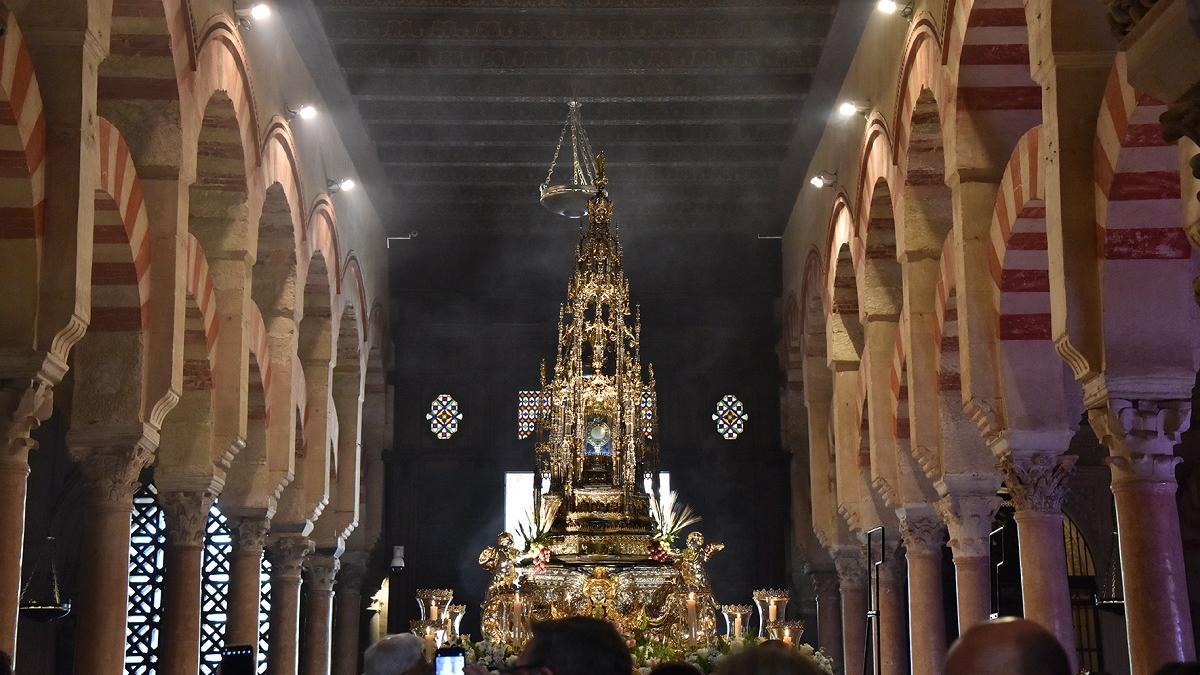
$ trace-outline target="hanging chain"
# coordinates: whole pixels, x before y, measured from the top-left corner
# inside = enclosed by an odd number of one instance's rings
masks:
[[[568,114],[561,131],[551,164],[540,190],[544,192],[549,188],[569,127],[571,135],[572,182],[575,186],[591,186],[595,179],[594,155],[586,131],[583,127],[579,103],[571,100]]]
[[[542,193],[549,187],[552,176],[558,160],[560,152],[567,130],[570,125],[571,119],[569,114],[562,128],[550,166],[545,179],[539,188]]]

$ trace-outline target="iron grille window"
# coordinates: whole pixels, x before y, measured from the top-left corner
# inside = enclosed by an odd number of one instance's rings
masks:
[[[259,635],[257,671],[259,675],[265,675],[267,668],[267,657],[269,641],[269,618],[271,606],[271,584],[270,580],[271,564],[264,555],[261,562],[260,583]]]
[[[201,598],[202,618],[200,638],[201,654],[200,675],[215,675],[219,670],[227,618],[230,575],[230,559],[233,537],[226,520],[215,501],[210,509],[206,525],[204,547],[203,576]]]
[[[1093,672],[1104,672],[1104,663],[1098,611],[1095,601],[1097,591],[1096,572],[1093,559],[1087,544],[1078,528],[1069,517],[1064,517],[1063,530],[1072,613],[1072,620],[1077,640],[1076,649],[1080,667]]]
[[[162,620],[164,557],[166,524],[164,514],[159,504],[156,490],[152,484],[146,484],[135,493],[130,525],[129,575],[125,663],[126,675],[154,675],[157,671],[160,631]]]

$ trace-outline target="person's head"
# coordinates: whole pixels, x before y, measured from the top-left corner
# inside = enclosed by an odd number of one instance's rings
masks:
[[[419,637],[411,633],[386,635],[365,651],[364,658],[364,675],[401,675],[415,666],[423,662],[423,642]]]
[[[633,667],[631,656],[624,640],[611,623],[587,617],[572,617],[536,623],[532,628],[532,636],[518,660],[518,667],[524,675],[629,675]]]
[[[650,670],[650,675],[702,675],[702,671],[695,666],[685,662],[664,662]]]
[[[794,650],[763,644],[740,652],[730,656],[721,661],[716,671],[717,675],[823,675],[823,671],[812,660],[801,655]]]
[[[946,675],[1071,675],[1068,657],[1057,639],[1045,629],[1032,621],[1008,617],[975,625],[962,634],[949,651],[946,663]]]

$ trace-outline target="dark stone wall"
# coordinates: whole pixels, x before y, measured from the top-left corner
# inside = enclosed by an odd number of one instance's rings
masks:
[[[424,234],[394,251],[391,261],[395,348],[395,441],[388,464],[387,544],[406,546],[407,568],[393,578],[391,629],[405,629],[418,610],[412,592],[420,587],[454,587],[457,601],[470,605],[463,627],[478,637],[478,608],[489,580],[475,558],[503,527],[504,472],[532,469],[532,442],[516,440],[516,391],[537,388],[539,360],[554,357],[558,303],[565,299],[566,282],[573,267],[576,226],[562,220],[563,230],[553,235],[462,238]],[[779,243],[741,235],[652,237],[624,231],[625,260],[634,302],[643,310],[643,359],[656,364],[663,469],[672,472],[672,487],[705,518],[697,527],[711,540],[728,544],[710,565],[718,602],[748,602],[753,587],[786,586],[789,514],[788,457],[781,449],[779,434],[779,371],[776,359]],[[438,393],[450,393],[460,402],[464,416],[459,433],[445,442],[432,436],[424,416]],[[711,419],[718,398],[731,392],[743,400],[750,416],[746,432],[735,442],[720,438]]]

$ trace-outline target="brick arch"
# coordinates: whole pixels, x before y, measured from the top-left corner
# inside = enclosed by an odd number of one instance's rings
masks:
[[[369,322],[371,318],[368,314],[369,305],[367,301],[365,285],[362,274],[361,265],[356,255],[352,251],[347,254],[341,268],[341,278],[339,282],[340,295],[343,304],[351,302],[359,309],[357,316],[359,321],[358,332],[364,345],[368,344],[371,339]]]
[[[237,30],[224,15],[219,15],[212,18],[201,31],[196,52],[195,73],[190,100],[192,119],[202,120],[209,102],[217,91],[224,92],[230,100],[236,117],[242,146],[250,153],[245,173],[250,174],[261,161],[261,147],[258,123],[257,105],[254,99],[252,82],[243,44]]]
[[[341,282],[344,275],[341,266],[342,259],[337,232],[338,228],[336,212],[329,194],[321,193],[315,200],[309,212],[306,229],[306,241],[310,252],[320,252],[327,264],[328,284],[333,294],[342,294]]]
[[[903,303],[901,270],[898,258],[895,217],[891,192],[886,176],[880,176],[872,187],[863,241],[862,269],[864,317],[895,321],[899,320]]]
[[[0,322],[6,325],[5,335],[0,340],[26,346],[32,343],[36,315],[45,194],[44,163],[46,151],[46,124],[40,90],[26,41],[15,15],[0,1],[0,20],[6,29],[0,37],[0,149],[0,176],[5,179],[6,188],[0,196],[0,285],[5,289],[4,300],[0,302]]]
[[[892,150],[902,168],[905,166],[906,150],[910,146],[913,133],[914,117],[924,91],[929,91],[936,105],[945,106],[950,97],[941,69],[941,47],[933,21],[925,12],[915,17],[906,40],[902,65],[897,86],[897,104],[892,126],[895,131]],[[947,119],[942,110],[934,109],[940,119]]]
[[[235,258],[252,249],[251,228],[245,213],[249,191],[247,167],[256,162],[256,148],[244,146],[243,120],[239,119],[237,106],[226,90],[215,90],[204,104],[196,140],[195,178],[190,188],[188,229],[211,254],[219,258]]]
[[[1181,393],[1191,391],[1195,375],[1191,353],[1197,332],[1193,313],[1187,312],[1182,320],[1177,311],[1193,306],[1191,281],[1196,272],[1193,251],[1184,232],[1178,148],[1163,140],[1158,119],[1166,107],[1160,102],[1133,89],[1127,80],[1125,56],[1121,52],[1116,58],[1107,83],[1097,123],[1094,163],[1098,249],[1101,259],[1102,327],[1105,349],[1105,374],[1111,390],[1144,386],[1167,387]],[[1154,383],[1143,382],[1146,373],[1156,373]],[[1153,293],[1154,301],[1148,303],[1146,293]]]
[[[139,331],[148,328],[149,270],[151,259],[148,231],[148,224],[142,190],[128,146],[119,131],[103,118],[98,121],[99,158],[92,272],[92,307],[89,331]]]
[[[892,152],[892,138],[883,119],[876,111],[868,120],[863,147],[862,159],[859,163],[859,172],[857,186],[857,198],[854,209],[854,219],[860,228],[858,235],[866,238],[869,225],[869,212],[874,190],[880,179],[888,180],[894,169],[895,156]]]
[[[1029,34],[1022,0],[951,0],[948,9],[943,63],[951,66],[949,73],[955,80],[953,87],[960,146],[978,148],[985,160],[998,166],[1005,160],[1018,138],[1041,121],[1041,89],[1032,79],[1029,52]]]

